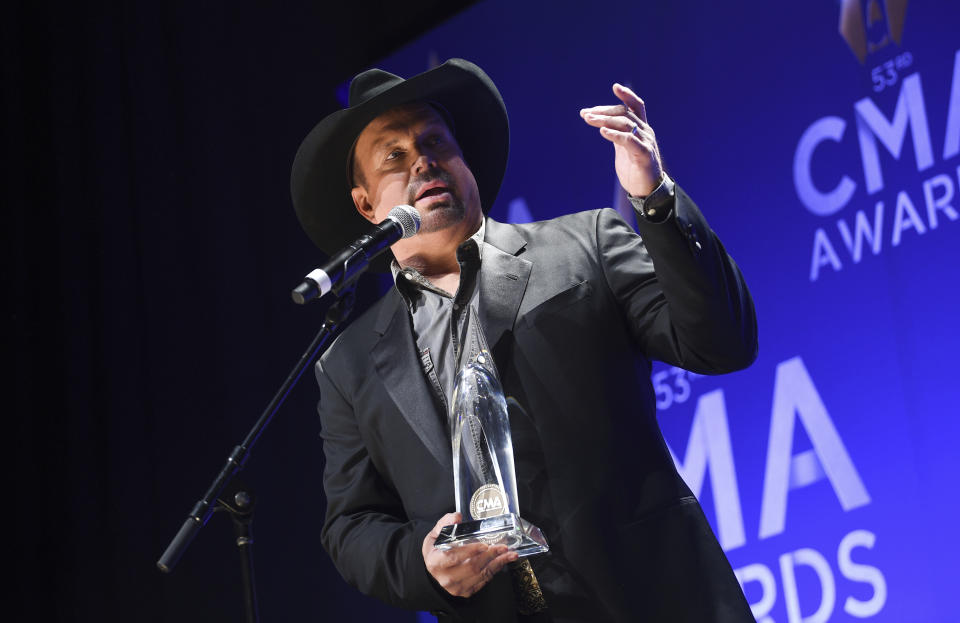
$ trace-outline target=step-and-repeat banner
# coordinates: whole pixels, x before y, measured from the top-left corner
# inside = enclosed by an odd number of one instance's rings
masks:
[[[761,355],[749,371],[709,378],[661,365],[653,371],[662,428],[683,476],[702,503],[760,622],[954,621],[958,615],[956,587],[960,410],[960,276],[960,5],[952,1],[861,0],[706,2],[563,3],[498,0],[478,4],[383,62],[380,67],[407,77],[455,55],[474,61],[489,73],[501,90],[511,117],[512,143],[508,173],[492,215],[500,220],[535,221],[585,209],[625,206],[613,169],[612,147],[578,116],[580,107],[615,102],[609,87],[615,80],[629,85],[644,98],[670,174],[691,194],[744,272],[758,308]]]

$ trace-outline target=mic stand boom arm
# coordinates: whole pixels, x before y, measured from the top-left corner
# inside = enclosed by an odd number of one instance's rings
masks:
[[[324,322],[311,344],[301,357],[242,443],[234,448],[228,457],[226,463],[214,480],[201,500],[194,505],[185,521],[158,561],[157,568],[166,573],[171,572],[189,545],[214,512],[216,502],[233,477],[243,468],[255,443],[270,423],[305,370],[323,349],[336,328],[349,316],[355,301],[354,281],[366,267],[366,262],[360,261],[359,270],[352,270],[349,281],[340,285],[335,292],[339,298],[327,311]],[[244,579],[246,584],[252,584],[252,569],[249,557],[245,557]],[[244,586],[248,596],[254,594],[252,586]],[[248,612],[248,620],[256,621],[256,613]],[[254,601],[247,598],[248,608],[255,607]]]

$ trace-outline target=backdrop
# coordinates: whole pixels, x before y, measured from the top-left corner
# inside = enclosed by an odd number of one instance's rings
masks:
[[[576,114],[582,107],[615,101],[609,88],[615,80],[628,84],[643,97],[670,174],[693,196],[744,272],[755,300],[760,328],[760,357],[748,371],[715,379],[662,366],[654,371],[662,428],[682,474],[703,503],[759,621],[955,621],[956,495],[959,388],[956,379],[960,282],[957,276],[960,196],[960,10],[955,3],[901,1],[628,3],[610,6],[502,0],[479,4],[382,63],[402,76],[421,71],[433,60],[462,55],[483,67],[500,87],[512,119],[510,168],[492,215],[507,220],[543,219],[578,210],[624,205],[612,168],[612,148]]]
[[[654,372],[662,427],[683,475],[698,495],[760,621],[953,621],[958,471],[955,357],[960,297],[955,269],[960,231],[960,10],[954,2],[643,2],[601,5],[493,1],[477,4],[393,55],[375,62],[414,20],[419,32],[452,12],[429,2],[417,14],[368,3],[335,12],[310,2],[274,9],[258,4],[135,6],[98,11],[74,5],[14,4],[0,21],[4,76],[3,197],[9,220],[5,280],[13,338],[10,413],[11,538],[16,576],[11,620],[229,621],[241,618],[238,563],[229,520],[215,515],[172,575],[162,576],[153,565],[232,447],[242,438],[321,322],[323,305],[300,308],[289,303],[288,290],[322,259],[299,229],[290,206],[287,179],[295,148],[317,120],[335,108],[346,78],[371,64],[408,76],[455,55],[478,62],[501,88],[513,124],[510,166],[492,216],[516,222],[606,206],[624,209],[608,144],[578,118],[579,108],[612,101],[611,82],[629,83],[644,98],[670,173],[696,200],[748,278],[760,320],[760,358],[748,371],[713,379],[659,366]],[[345,585],[317,542],[323,504],[315,386],[308,376],[254,453],[242,477],[256,494],[256,562],[264,620],[414,620],[417,615],[389,610]],[[372,301],[382,284],[366,280],[361,304]]]

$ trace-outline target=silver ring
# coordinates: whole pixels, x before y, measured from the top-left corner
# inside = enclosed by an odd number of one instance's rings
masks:
[[[639,126],[639,124],[635,123],[633,129],[631,130],[631,134],[639,138],[640,138],[640,136],[638,132]]]

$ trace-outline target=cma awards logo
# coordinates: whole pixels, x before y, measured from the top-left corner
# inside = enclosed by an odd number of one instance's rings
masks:
[[[878,0],[842,0],[841,5],[839,31],[862,65],[866,62],[867,55],[881,50],[893,40],[898,46],[901,41],[906,10],[907,0],[886,0],[882,3]]]
[[[960,152],[960,49],[953,54],[951,72],[928,68],[924,76],[917,70],[912,53],[898,48],[902,39],[906,0],[841,0],[840,31],[861,64],[872,57],[878,63],[870,69],[871,93],[852,103],[852,111],[815,119],[797,141],[793,162],[793,178],[796,195],[805,209],[819,220],[810,244],[809,280],[813,282],[858,263],[870,255],[879,255],[915,238],[923,241],[936,231],[945,229],[960,218],[957,202],[960,173],[957,157]],[[923,80],[949,84],[946,101],[928,101]],[[899,179],[895,188],[888,188],[888,179]],[[943,128],[943,135],[935,134],[931,128]],[[945,124],[939,115],[946,109]]]
[[[762,473],[758,541],[769,539],[787,532],[788,498],[804,488],[829,484],[843,513],[870,505],[871,496],[804,360],[799,355],[777,364],[774,377],[765,468]],[[834,616],[873,617],[882,611],[888,599],[886,576],[873,560],[877,534],[862,528],[842,531],[824,530],[827,537],[816,546],[782,551],[771,560],[769,548],[749,563],[734,569],[758,623],[774,623],[773,610],[781,603],[788,623],[824,623]],[[684,454],[677,454],[668,440],[667,444],[679,474],[699,499],[708,486],[713,493],[716,533],[722,548],[728,553],[748,544],[725,393],[722,387],[697,396]],[[652,382],[659,401],[665,398],[666,407],[694,398],[690,382],[697,378],[676,367],[653,374]],[[796,432],[801,431],[811,448],[797,452],[793,449]],[[812,577],[820,587],[813,590]]]

